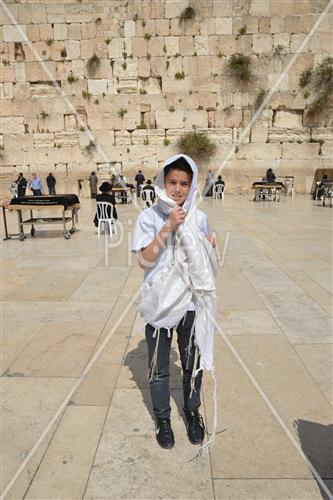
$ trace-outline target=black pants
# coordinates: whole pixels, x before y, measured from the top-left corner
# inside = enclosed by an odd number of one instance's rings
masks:
[[[170,362],[170,354],[172,339],[172,331],[170,331],[171,335],[168,339],[168,331],[162,328],[160,332],[157,356],[157,370],[153,375],[153,379],[150,383],[150,389],[154,415],[158,418],[169,418],[171,413],[169,380],[170,374],[169,366]],[[194,341],[192,337],[191,348],[187,350],[189,344],[191,329],[194,320],[195,312],[188,310],[184,324],[182,319],[177,328],[177,338],[183,374],[183,386],[184,408],[190,411],[198,408],[201,404],[200,397],[200,393],[202,378],[202,370],[196,376],[194,389],[191,396],[191,377],[193,369],[195,348]],[[153,337],[155,329],[150,324],[146,324],[145,332],[148,348],[149,367],[150,367],[158,336]],[[197,369],[199,366],[200,358],[198,360]]]
[[[40,189],[32,189],[34,197],[35,196],[43,195],[42,194],[42,193]]]

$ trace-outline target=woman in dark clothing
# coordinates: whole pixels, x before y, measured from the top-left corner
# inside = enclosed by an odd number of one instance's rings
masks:
[[[118,219],[115,204],[116,206],[116,201],[114,196],[111,191],[112,191],[112,185],[108,182],[103,182],[99,188],[99,190],[103,194],[99,194],[95,197],[97,202],[102,202],[102,201],[111,203],[113,206],[113,218],[117,220]],[[96,212],[94,220],[94,223],[97,228],[98,225],[98,221],[97,214]],[[109,216],[111,216],[111,213],[108,213]]]
[[[270,167],[266,172],[266,179],[267,183],[275,183],[276,179],[276,177],[272,169]]]

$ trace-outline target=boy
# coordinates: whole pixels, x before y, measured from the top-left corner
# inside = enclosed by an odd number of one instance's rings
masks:
[[[181,226],[185,223],[189,209],[195,202],[197,168],[192,159],[184,155],[177,155],[165,161],[164,168],[156,181],[158,200],[153,206],[141,212],[138,218],[134,232],[132,250],[138,254],[139,265],[145,272],[144,280],[148,287],[161,278],[161,273],[174,262],[175,247]],[[174,438],[170,421],[169,365],[173,328],[157,328],[148,323],[144,329],[147,342],[150,371],[150,390],[154,414],[156,418],[156,440],[161,447],[169,449],[174,446]],[[200,406],[200,392],[202,377],[202,369],[194,340],[193,329],[196,314],[194,300],[191,292],[182,317],[175,325],[178,336],[178,344],[183,373],[184,411],[189,441],[193,444],[201,444],[204,438],[205,430],[202,418],[198,410]],[[208,228],[207,217],[202,211],[196,210],[196,231],[211,240]]]

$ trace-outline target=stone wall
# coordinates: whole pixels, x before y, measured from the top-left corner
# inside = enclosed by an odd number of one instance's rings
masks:
[[[98,170],[101,177],[109,177],[111,164],[131,177],[139,167],[149,176],[153,176],[165,158],[176,152],[176,140],[184,131],[199,130],[207,132],[217,145],[215,157],[200,163],[202,177],[208,167],[217,170],[253,116],[260,92],[270,90],[327,4],[327,0],[189,0],[196,14],[194,19],[179,21],[180,14],[189,4],[188,0],[126,0],[71,1],[7,0],[6,4],[18,24],[17,28],[3,9],[1,13],[0,45],[1,144],[2,176],[37,170],[43,176],[51,170],[58,176],[86,177],[91,170]],[[309,120],[306,111],[308,101],[299,85],[300,74],[306,69],[314,67],[332,52],[332,32],[333,16],[331,11],[308,42],[262,114],[245,136],[244,141],[226,163],[223,173],[231,191],[243,192],[271,166],[278,175],[296,175],[296,190],[302,192],[309,190],[315,169],[331,167],[333,112],[330,108],[316,120]],[[250,56],[254,78],[246,85],[233,77],[227,64],[235,52]]]

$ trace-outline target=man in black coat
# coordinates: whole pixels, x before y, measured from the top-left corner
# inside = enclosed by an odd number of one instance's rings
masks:
[[[24,197],[26,193],[27,183],[27,181],[23,175],[23,173],[19,173],[19,175],[17,181],[16,180],[17,186],[17,196],[20,197]]]
[[[112,193],[112,186],[113,185],[108,182],[103,182],[99,188],[99,192],[100,190],[102,192],[96,196],[96,201],[99,202],[103,202],[102,201],[111,203],[113,206],[113,218],[117,220],[118,219],[115,204],[116,206],[116,201],[114,196]],[[98,221],[97,212],[94,219],[94,223],[97,228],[98,225]],[[108,213],[109,218],[111,215],[111,213]]]
[[[141,187],[145,180],[145,178],[141,170],[139,170],[135,177],[136,187],[136,192],[138,199],[140,195],[140,185]]]
[[[55,190],[56,183],[56,179],[51,172],[50,172],[46,179],[46,182],[48,187],[49,195],[55,195],[56,193],[56,188]]]

